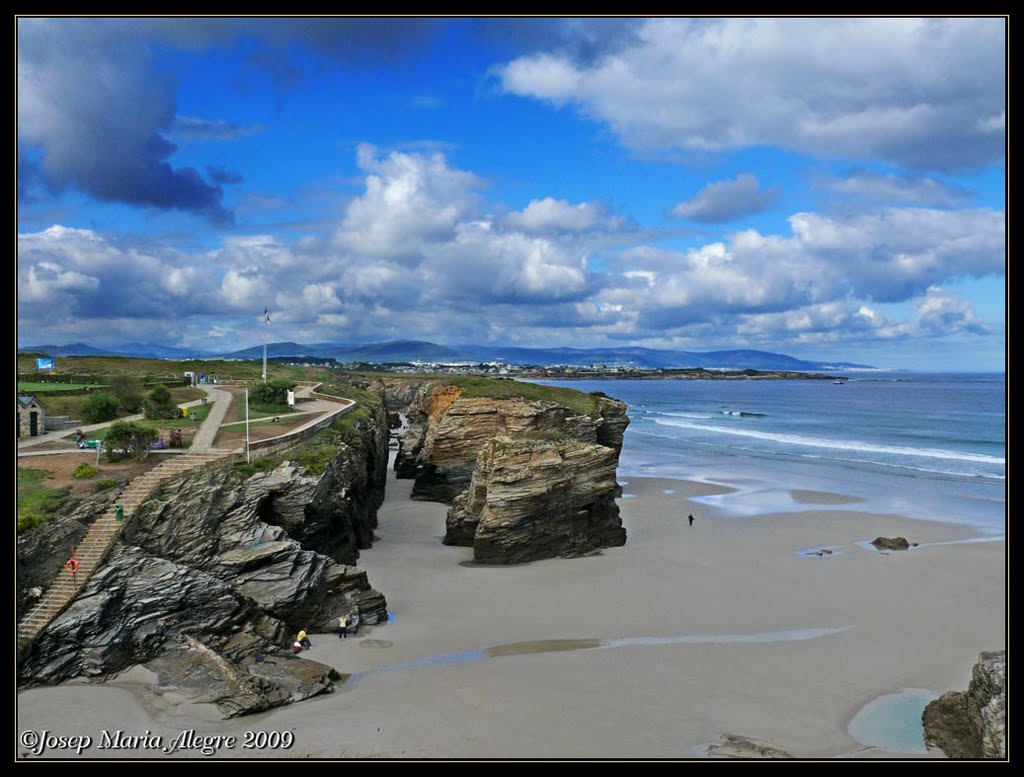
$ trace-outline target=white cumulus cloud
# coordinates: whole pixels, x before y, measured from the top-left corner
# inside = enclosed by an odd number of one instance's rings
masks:
[[[761,190],[759,180],[751,173],[742,173],[734,179],[710,183],[706,185],[693,197],[676,205],[671,212],[676,217],[709,223],[730,221],[738,218],[765,210],[777,197],[777,189]]]
[[[643,150],[726,150],[768,145],[831,158],[878,159],[917,169],[974,168],[1003,158],[1004,132],[998,117],[1005,115],[1005,21],[998,18],[662,18],[645,20],[627,44],[597,59],[577,62],[567,54],[541,52],[516,58],[497,71],[504,91],[561,105],[570,104],[587,117],[607,123],[628,147]]]

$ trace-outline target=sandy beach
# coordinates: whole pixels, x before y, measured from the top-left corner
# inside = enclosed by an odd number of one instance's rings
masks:
[[[913,688],[938,693],[966,688],[977,654],[1005,646],[1006,562],[1004,541],[958,542],[977,537],[970,527],[859,512],[855,500],[825,492],[793,492],[803,511],[735,518],[688,499],[723,490],[704,483],[630,477],[620,504],[628,544],[589,557],[494,568],[472,564],[470,549],[442,546],[446,506],[409,500],[411,482],[390,479],[374,548],[361,552],[360,565],[387,598],[392,621],[342,641],[333,635],[315,635],[308,656],[353,676],[329,695],[243,719],[218,721],[212,710],[176,703],[172,688],[155,693],[138,670],[105,685],[74,683],[22,692],[18,697],[18,729],[93,737],[83,757],[167,757],[159,747],[99,748],[102,732],[160,736],[164,746],[183,731],[240,737],[235,745],[217,747],[213,758],[578,758],[683,759],[704,757],[725,733],[747,736],[799,758],[866,757],[942,757],[940,752],[910,754],[858,741],[848,732],[851,719],[875,698]],[[290,748],[243,748],[245,732],[293,732]],[[881,553],[862,544],[878,536],[902,536],[921,545],[906,552]],[[79,757],[72,751],[47,750],[43,757]],[[800,554],[827,546],[831,555]],[[203,756],[190,749],[172,755]]]

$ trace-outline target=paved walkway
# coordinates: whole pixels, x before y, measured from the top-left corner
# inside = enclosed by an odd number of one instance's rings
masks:
[[[209,413],[194,436],[190,448],[193,452],[204,452],[212,450],[215,437],[225,417],[233,398],[230,392],[207,385],[201,385],[198,387],[207,393],[208,401],[214,402]],[[202,405],[203,399],[188,404],[189,406]]]

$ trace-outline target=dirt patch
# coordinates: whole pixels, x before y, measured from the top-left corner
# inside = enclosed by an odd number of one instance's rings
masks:
[[[308,414],[297,414],[293,416],[282,416],[279,421],[272,423],[250,424],[249,435],[250,443],[279,436],[291,431],[308,422],[315,417]],[[245,426],[240,426],[229,429],[221,428],[218,432],[214,445],[219,448],[243,447],[246,439]]]

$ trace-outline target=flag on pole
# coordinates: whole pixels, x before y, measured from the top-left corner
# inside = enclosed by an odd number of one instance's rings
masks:
[[[270,320],[268,309],[265,309],[264,314],[264,323],[269,325],[271,322],[271,318]]]

